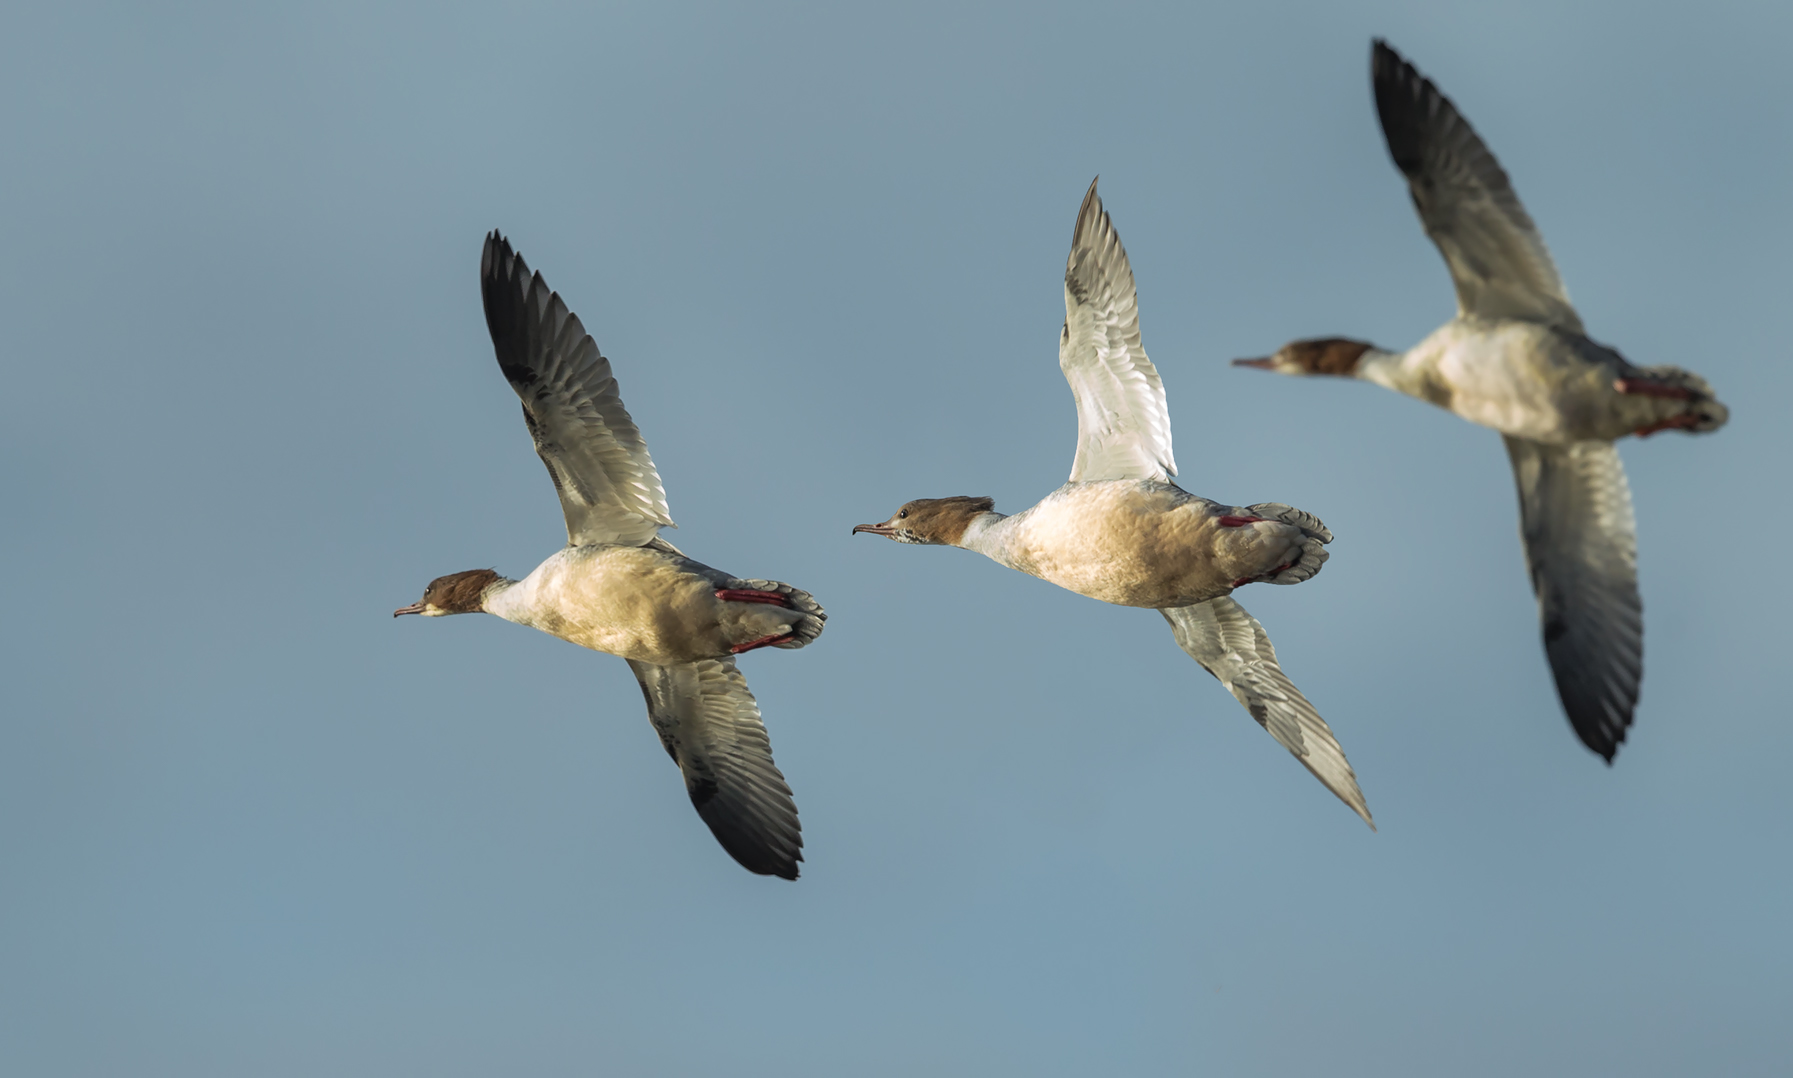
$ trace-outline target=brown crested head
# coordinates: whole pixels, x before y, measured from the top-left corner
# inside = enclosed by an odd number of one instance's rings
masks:
[[[994,500],[988,497],[955,496],[941,499],[919,499],[907,502],[884,523],[858,525],[853,530],[853,535],[862,532],[884,536],[903,543],[930,545],[957,545],[963,537],[972,520],[979,515],[994,510]]]
[[[1241,359],[1233,361],[1233,365],[1263,369],[1289,375],[1316,375],[1353,376],[1363,355],[1374,347],[1370,343],[1346,338],[1320,338],[1294,341],[1286,345],[1272,356],[1255,359]]]
[[[394,615],[417,614],[428,616],[441,616],[482,611],[482,597],[487,588],[504,579],[492,569],[478,569],[451,574],[434,579],[426,588],[420,602],[395,610]]]

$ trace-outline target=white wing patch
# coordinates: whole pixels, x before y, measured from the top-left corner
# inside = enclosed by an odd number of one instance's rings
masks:
[[[1141,346],[1135,282],[1123,248],[1092,182],[1079,213],[1065,275],[1066,319],[1060,340],[1060,365],[1074,396],[1078,414],[1078,442],[1070,482],[1118,479],[1168,479],[1176,474],[1166,397],[1160,377]]]

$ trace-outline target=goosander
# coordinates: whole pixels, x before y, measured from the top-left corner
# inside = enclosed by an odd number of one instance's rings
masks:
[[[1220,681],[1267,731],[1374,830],[1374,823],[1345,753],[1318,712],[1284,674],[1263,626],[1229,595],[1251,582],[1296,584],[1314,576],[1326,560],[1331,534],[1314,515],[1277,503],[1233,507],[1188,493],[1170,481],[1176,473],[1166,398],[1160,377],[1140,344],[1135,283],[1128,259],[1093,182],[1079,211],[1065,273],[1066,318],[1059,343],[1060,365],[1077,403],[1079,435],[1070,481],[1031,508],[1008,517],[994,511],[993,499],[962,496],[908,501],[883,523],[859,525],[852,529],[904,543],[959,546],[1082,595],[1118,605],[1159,609],[1179,646]]]
[[[1702,433],[1717,430],[1729,417],[1704,378],[1674,366],[1635,367],[1616,351],[1587,337],[1544,242],[1497,161],[1449,99],[1384,41],[1374,41],[1371,76],[1380,121],[1392,159],[1407,179],[1423,227],[1441,251],[1456,287],[1458,314],[1405,354],[1388,352],[1362,341],[1340,338],[1295,340],[1270,357],[1233,362],[1284,374],[1350,376],[1417,397],[1502,433],[1518,485],[1521,531],[1547,653],[1564,710],[1581,741],[1610,764],[1632,721],[1642,674],[1642,613],[1636,578],[1635,522],[1627,483],[1614,440],[1668,430]]]
[[[737,578],[685,556],[657,532],[673,525],[660,478],[642,436],[625,409],[611,367],[577,317],[496,231],[486,237],[481,264],[481,287],[485,313],[500,370],[522,401],[524,420],[561,500],[569,543],[520,581],[486,568],[451,574],[430,582],[420,601],[393,613],[438,616],[483,611],[627,661],[640,683],[651,723],[685,779],[691,801],[724,849],[751,872],[797,879],[802,843],[796,808],[784,777],[774,763],[759,708],[732,656],[762,647],[801,648],[822,632],[826,614],[809,594],[780,582]]]

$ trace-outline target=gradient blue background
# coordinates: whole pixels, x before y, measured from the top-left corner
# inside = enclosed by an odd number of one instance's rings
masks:
[[[1417,3],[1209,6],[460,6],[14,5],[0,13],[0,287],[4,721],[0,721],[0,1068],[14,1075],[1240,1075],[1781,1074],[1792,1046],[1788,756],[1788,292],[1793,283],[1793,10],[1782,4]],[[1511,172],[1593,334],[1643,364],[1677,362],[1707,375],[1733,409],[1727,430],[1624,444],[1640,524],[1648,670],[1633,736],[1610,771],[1575,742],[1554,698],[1524,577],[1510,473],[1496,435],[1369,385],[1282,380],[1225,366],[1299,336],[1341,332],[1403,349],[1451,314],[1452,290],[1381,144],[1366,79],[1370,36],[1385,35],[1452,95]],[[564,540],[552,492],[492,358],[475,283],[482,233],[502,227],[593,330],[655,455],[687,550],[721,567],[811,588],[833,617],[817,646],[743,660],[802,810],[809,862],[796,885],[745,874],[709,838],[652,734],[626,665],[488,618],[393,621],[433,575],[487,564],[520,576]],[[1319,513],[1339,537],[1315,582],[1241,593],[1349,751],[1382,831],[1371,835],[1180,652],[1156,614],[1100,605],[966,554],[848,536],[911,497],[986,493],[1014,512],[1060,484],[1073,457],[1074,409],[1055,363],[1063,264],[1078,200],[1096,173],[1141,283],[1143,340],[1167,383],[1184,485],[1226,501],[1283,500]]]

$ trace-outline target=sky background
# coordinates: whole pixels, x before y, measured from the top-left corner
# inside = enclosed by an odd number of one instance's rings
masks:
[[[1789,290],[1793,285],[1793,9],[1782,3],[986,5],[871,5],[10,5],[0,12],[1,463],[8,612],[0,624],[0,1070],[19,1075],[1240,1075],[1781,1074],[1793,1045],[1787,615]],[[1341,333],[1404,349],[1452,314],[1450,281],[1385,153],[1367,85],[1371,36],[1384,35],[1455,99],[1513,177],[1593,334],[1641,364],[1678,363],[1707,376],[1733,411],[1723,432],[1624,443],[1639,526],[1648,669],[1633,735],[1610,770],[1576,742],[1554,698],[1523,568],[1510,471],[1496,434],[1366,384],[1278,379],[1226,365],[1297,337]],[[711,840],[651,731],[626,664],[490,618],[391,619],[436,574],[488,565],[520,577],[564,541],[560,512],[491,352],[476,289],[482,234],[502,228],[595,334],[661,469],[684,549],[719,568],[811,589],[832,617],[815,646],[742,660],[802,812],[808,862],[795,885],[744,873]],[[1226,502],[1285,501],[1319,514],[1338,536],[1318,579],[1240,593],[1348,751],[1382,831],[1372,835],[1183,654],[1155,613],[1101,605],[956,550],[904,548],[848,532],[916,496],[989,495],[1013,513],[1061,484],[1073,458],[1075,410],[1056,364],[1063,266],[1080,197],[1095,174],[1139,278],[1144,342],[1167,386],[1183,486]]]

